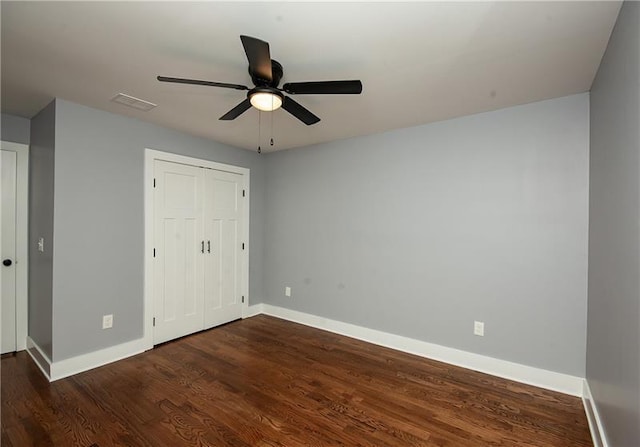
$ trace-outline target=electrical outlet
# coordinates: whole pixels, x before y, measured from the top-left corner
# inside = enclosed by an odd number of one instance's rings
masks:
[[[285,286],[285,296],[287,297],[291,297],[291,288],[287,286],[286,288]]]
[[[474,335],[479,336],[484,336],[484,322],[476,321],[474,321]]]
[[[113,324],[113,315],[111,314],[107,315],[104,315],[103,317],[102,324],[102,328],[105,329],[112,328]]]

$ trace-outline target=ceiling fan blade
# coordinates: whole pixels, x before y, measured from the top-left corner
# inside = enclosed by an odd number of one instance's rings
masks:
[[[269,45],[267,42],[248,36],[242,35],[240,36],[249,64],[249,69],[251,73],[256,75],[260,79],[271,82],[272,80],[272,66]]]
[[[229,111],[226,114],[219,118],[219,120],[233,120],[239,116],[251,107],[250,100],[247,98],[239,104]]]
[[[283,90],[290,94],[360,94],[362,91],[362,84],[360,80],[341,80],[339,81],[329,81],[305,82],[287,83],[283,85]]]
[[[169,77],[161,76],[157,76],[157,80],[163,82],[170,82],[175,83],[197,85],[218,87],[234,89],[241,90],[249,90],[249,88],[243,85],[236,84],[222,83],[217,82],[200,80]]]
[[[294,116],[307,125],[312,125],[320,121],[320,118],[289,97],[285,97],[282,106],[283,110],[284,109]]]

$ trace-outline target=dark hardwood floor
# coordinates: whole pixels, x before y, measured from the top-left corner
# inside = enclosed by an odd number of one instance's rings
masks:
[[[592,446],[584,410],[579,399],[425,359],[266,316],[256,316],[156,347],[152,351],[49,384],[25,352],[1,359],[1,447],[54,446],[106,447],[111,446],[398,446],[562,446]]]

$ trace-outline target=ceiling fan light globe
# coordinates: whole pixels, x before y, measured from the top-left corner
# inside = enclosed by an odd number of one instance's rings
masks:
[[[263,111],[272,111],[276,110],[281,107],[283,102],[281,97],[272,93],[266,92],[256,92],[251,95],[250,98],[251,105],[257,109]]]

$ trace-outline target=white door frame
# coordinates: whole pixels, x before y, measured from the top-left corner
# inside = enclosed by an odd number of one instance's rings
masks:
[[[0,149],[15,152],[17,157],[16,186],[16,254],[15,264],[16,270],[16,347],[17,351],[25,350],[28,331],[28,175],[29,149],[28,145],[4,141],[0,141]]]
[[[242,227],[242,233],[241,237],[245,244],[245,249],[243,253],[241,269],[241,293],[245,298],[242,308],[242,315],[244,319],[248,315],[249,291],[249,228],[250,220],[249,216],[250,182],[250,169],[209,161],[162,151],[146,148],[144,166],[144,219],[145,223],[144,264],[144,310],[143,335],[146,349],[153,349],[153,318],[154,314],[153,287],[153,250],[154,246],[153,229],[154,222],[153,197],[154,165],[155,160],[159,160],[241,174],[243,178],[243,188],[246,192],[245,197],[244,219],[245,223]]]

